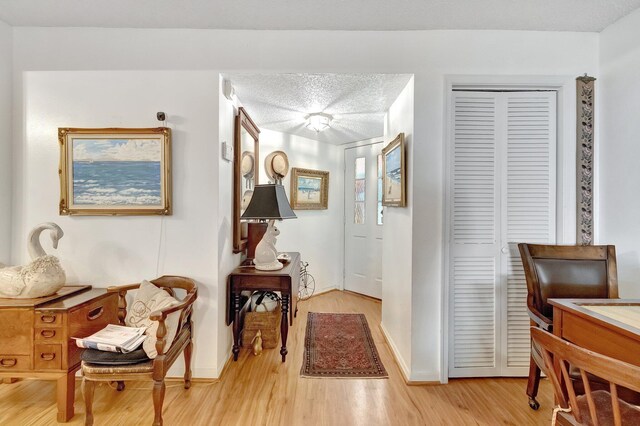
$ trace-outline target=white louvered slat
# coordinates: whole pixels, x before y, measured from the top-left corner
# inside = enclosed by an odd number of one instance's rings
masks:
[[[526,309],[526,304],[527,290],[524,272],[521,260],[518,256],[511,256],[508,263],[507,286],[507,367],[527,367],[529,363],[530,353],[529,318]]]
[[[495,288],[496,280],[495,259],[491,257],[482,257],[476,258],[465,257],[453,259],[453,288],[454,368],[472,368],[495,367]]]
[[[551,243],[555,242],[555,192],[556,92],[454,92],[452,100],[452,120],[449,235],[450,335],[449,377],[526,375],[530,356],[529,320],[526,310],[526,282],[516,242]]]
[[[555,92],[543,92],[541,93],[515,93],[507,95],[506,104],[506,187],[503,187],[503,204],[507,205],[503,217],[505,227],[503,234],[506,242],[551,243],[555,240],[555,186],[556,106]],[[516,247],[512,243],[506,260],[506,319],[502,321],[506,329],[506,366],[512,368],[525,368],[529,366],[530,350],[529,319],[526,310],[526,282],[521,260]]]
[[[496,160],[495,141],[495,97],[491,94],[483,96],[467,96],[458,93],[454,99],[453,150],[453,174],[452,197],[453,205],[452,236],[455,244],[493,244],[495,240],[495,164]]]

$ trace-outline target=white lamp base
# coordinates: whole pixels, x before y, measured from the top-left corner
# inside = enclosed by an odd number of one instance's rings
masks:
[[[259,270],[270,271],[282,269],[284,265],[281,262],[277,261],[275,263],[263,264],[255,264],[255,268],[255,269]],[[255,263],[255,259],[254,262]]]
[[[277,260],[278,253],[275,247],[276,238],[279,234],[279,230],[274,225],[274,220],[270,220],[266,231],[261,241],[256,246],[254,262],[256,270],[261,270],[270,271],[282,269],[284,265]]]

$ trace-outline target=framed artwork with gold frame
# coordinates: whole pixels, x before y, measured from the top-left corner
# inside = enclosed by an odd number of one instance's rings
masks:
[[[290,203],[293,210],[323,210],[328,208],[329,172],[309,169],[297,168],[292,168],[291,175],[291,180]]]
[[[394,207],[406,207],[406,177],[405,156],[404,133],[401,133],[382,150],[383,164],[383,184],[382,205]]]
[[[158,128],[59,128],[60,159],[59,174],[61,187],[59,210],[60,215],[172,215],[171,192],[171,132],[168,127]]]

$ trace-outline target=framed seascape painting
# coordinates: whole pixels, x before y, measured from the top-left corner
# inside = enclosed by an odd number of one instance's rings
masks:
[[[291,208],[301,210],[320,210],[328,208],[328,196],[329,172],[307,169],[297,168],[293,168],[291,174]]]
[[[383,184],[382,205],[386,206],[401,207],[406,207],[406,177],[405,158],[404,133],[401,133],[382,150],[383,161]]]
[[[99,129],[59,128],[58,133],[61,152],[59,173],[60,177],[61,191],[59,210],[61,215],[168,215],[172,214],[171,199],[171,136],[169,128],[107,128]]]

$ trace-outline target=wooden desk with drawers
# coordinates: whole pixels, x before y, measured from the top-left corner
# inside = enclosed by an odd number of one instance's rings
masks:
[[[91,286],[66,286],[55,295],[36,299],[0,299],[0,379],[33,378],[48,380],[57,380],[57,388],[58,422],[66,422],[74,416],[75,380],[75,373],[79,369],[81,349],[77,347],[71,337],[85,337],[101,329],[109,323],[117,324],[118,299],[116,293],[107,293],[105,289],[91,289]]]

